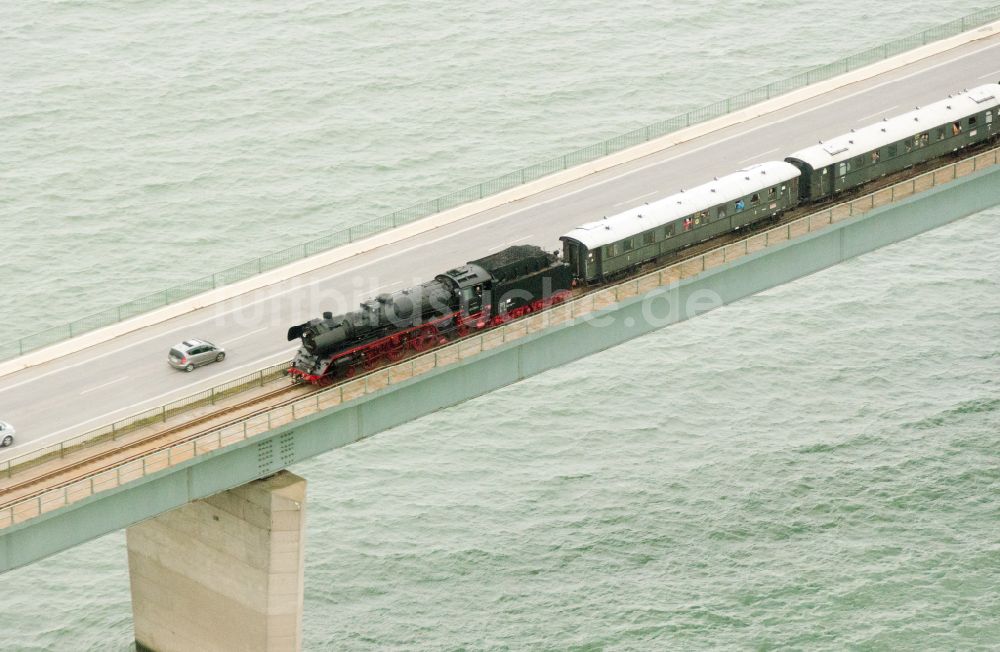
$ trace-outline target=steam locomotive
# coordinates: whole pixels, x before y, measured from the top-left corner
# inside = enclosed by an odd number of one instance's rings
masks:
[[[321,385],[402,357],[409,350],[422,351],[447,339],[501,323],[565,300],[575,284],[601,284],[663,259],[684,248],[734,230],[755,226],[803,204],[818,202],[861,187],[874,180],[968,147],[995,142],[1000,136],[1000,83],[990,83],[956,94],[938,102],[845,134],[795,153],[781,161],[765,162],[648,204],[577,227],[560,238],[563,243],[562,259],[533,245],[516,246],[440,274],[424,284],[363,302],[360,310],[335,317],[330,313],[288,329],[288,340],[301,339],[302,345],[289,371],[296,380]]]
[[[420,285],[389,294],[385,293],[362,303],[359,310],[336,316],[329,312],[318,318],[288,329],[287,340],[301,339],[302,344],[289,371],[293,379],[323,386],[337,378],[354,376],[359,369],[369,370],[384,361],[396,361],[409,351],[423,351],[451,337],[462,337],[472,330],[494,326],[566,300],[570,295],[572,278],[569,266],[559,261],[558,256],[531,245],[518,245],[447,271]]]

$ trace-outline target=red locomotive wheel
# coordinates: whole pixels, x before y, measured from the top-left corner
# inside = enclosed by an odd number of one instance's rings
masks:
[[[440,336],[439,332],[436,326],[432,324],[428,324],[422,327],[419,337],[422,340],[421,344],[421,348],[416,350],[424,351],[431,348],[438,344]]]
[[[357,371],[356,367],[352,365],[346,368],[344,375],[345,378],[352,378],[356,375]]]
[[[459,323],[456,330],[458,337],[463,337],[467,336],[469,332],[469,328],[467,324],[463,323]]]
[[[404,346],[400,345],[399,347],[390,349],[386,355],[390,362],[396,362],[400,360],[404,356],[405,350]]]

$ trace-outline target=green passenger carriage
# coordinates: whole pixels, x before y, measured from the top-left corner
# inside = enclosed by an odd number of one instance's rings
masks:
[[[787,162],[772,161],[747,168],[696,187],[645,205],[577,227],[560,238],[564,248],[564,260],[573,268],[580,281],[592,282],[620,276],[646,262],[661,258],[687,246],[707,240],[715,236],[777,215],[797,204],[799,170]]]
[[[802,170],[802,178],[798,186],[802,201],[815,201],[862,185],[870,181],[995,137],[1000,131],[998,112],[1000,105],[1000,85],[987,84],[952,96],[941,101],[848,133],[791,154],[785,160]]]

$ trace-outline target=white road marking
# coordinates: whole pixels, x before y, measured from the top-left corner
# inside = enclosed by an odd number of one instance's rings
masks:
[[[625,201],[613,204],[615,207],[623,205],[636,205],[640,200],[657,194],[661,191],[653,191],[634,198],[626,200]]]
[[[233,370],[257,364],[261,360],[266,360],[282,356],[290,359],[296,348],[274,354],[246,364],[231,368],[224,372],[206,378],[200,379],[198,383],[188,386],[181,387],[144,400],[136,405],[130,405],[86,420],[69,427],[49,433],[46,437],[33,440],[33,443],[40,443],[68,431],[77,429],[86,424],[101,420],[127,410],[132,414],[142,412],[144,408],[137,407],[169,396],[183,392],[188,396],[208,388],[197,389],[199,385],[203,385]],[[83,434],[82,431],[76,434]]]
[[[1000,75],[1000,70],[995,71],[982,76],[977,79],[983,79]]]
[[[422,247],[430,245],[514,216],[614,182],[634,174],[718,145],[774,125],[770,122],[686,151],[682,153],[635,168],[623,173],[589,185],[481,222],[429,241],[414,245],[358,265],[354,268],[318,279],[303,285],[298,285],[193,323],[184,328],[190,328],[276,298],[344,275]],[[783,121],[789,120],[850,99],[888,85],[898,83],[927,72],[982,53],[1000,46],[996,44],[991,44],[958,57],[916,71],[911,74],[889,80],[788,116]],[[67,370],[119,352],[132,346],[170,335],[162,334],[144,339],[68,367],[61,367],[32,379],[0,389],[0,393],[56,373],[62,373]]]
[[[372,290],[372,294],[376,294],[382,290],[394,287],[403,284],[402,280],[394,283],[376,288]]]
[[[753,156],[740,161],[736,164],[741,164],[762,158],[768,154],[779,151],[779,147],[765,152],[760,153]]]
[[[488,249],[488,254],[510,246],[517,243],[533,238],[535,234],[529,234],[522,237]]]
[[[80,395],[95,391],[126,379],[129,377],[125,376],[105,383],[101,385],[96,386],[80,392]]]
[[[888,112],[899,107],[895,105],[869,115],[858,118],[858,122],[862,122],[873,118],[886,116]]]
[[[254,334],[268,329],[269,327],[265,326],[248,332],[244,334],[234,338],[228,339],[226,342],[226,347],[228,347],[234,342]]]

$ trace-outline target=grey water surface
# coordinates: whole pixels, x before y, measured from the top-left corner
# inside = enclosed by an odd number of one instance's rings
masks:
[[[296,466],[309,483],[305,649],[998,649],[1000,643],[1000,209],[993,209]],[[0,342],[309,238],[312,233],[376,216],[961,16],[983,6],[954,0],[935,4],[844,2],[649,3],[515,2],[500,4],[290,1],[286,2],[17,2],[0,5],[0,251]],[[14,650],[126,650],[133,640],[123,531],[0,577],[0,648]]]

